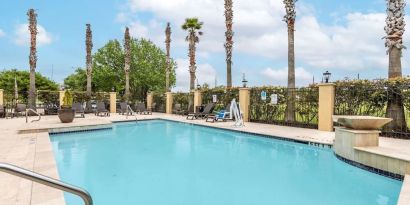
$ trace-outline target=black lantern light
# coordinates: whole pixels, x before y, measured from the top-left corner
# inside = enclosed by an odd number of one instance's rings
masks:
[[[329,83],[329,80],[331,76],[331,73],[327,71],[324,73],[323,74],[323,78],[324,76],[325,83]]]
[[[243,87],[246,88],[247,86],[248,81],[247,81],[245,77],[245,73],[243,73],[242,84],[243,82]]]
[[[201,87],[201,84],[200,86],[199,82],[197,78],[197,86],[196,84],[198,91]]]

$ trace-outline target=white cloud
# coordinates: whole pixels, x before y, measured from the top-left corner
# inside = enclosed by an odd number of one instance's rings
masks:
[[[15,37],[14,41],[17,45],[26,46],[24,45],[29,45],[30,41],[30,34],[28,28],[28,24],[21,24],[17,26],[16,25],[15,33]],[[46,30],[43,26],[39,25],[37,25],[38,32],[37,37],[37,45],[40,46],[44,45],[51,44],[54,40],[53,36],[48,32]]]
[[[4,31],[1,29],[0,30],[0,37],[2,37],[6,35]]]
[[[278,69],[273,69],[269,67],[263,70],[260,74],[262,75],[262,78],[264,78],[268,80],[273,84],[278,85],[286,85],[287,81],[288,72],[288,68]],[[307,84],[312,81],[313,77],[313,74],[312,74],[303,68],[299,67],[295,69],[295,75],[297,82],[298,85],[303,85]]]
[[[177,78],[176,87],[172,89],[174,90],[172,91],[187,91],[189,90],[190,82],[190,76],[188,68],[189,68],[189,63],[187,59],[176,59],[176,60],[178,67],[176,70],[176,80]],[[197,66],[197,70],[196,75],[199,79],[198,80],[201,85],[205,83],[206,83],[212,86],[214,83],[216,74],[216,70],[209,64],[198,64]]]

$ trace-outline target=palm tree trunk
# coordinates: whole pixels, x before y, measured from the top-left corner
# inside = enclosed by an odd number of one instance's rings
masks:
[[[232,87],[232,70],[231,72],[232,66],[232,61],[233,37],[232,24],[233,26],[233,1],[231,0],[225,0],[225,20],[226,28],[227,30],[225,34],[226,38],[225,49],[226,49],[226,53],[227,73],[227,87],[228,89]]]
[[[29,93],[29,97],[28,104],[30,108],[35,109],[36,101],[36,95],[35,76],[36,64],[37,60],[36,49],[36,45],[37,25],[37,18],[36,20],[37,15],[34,10],[35,9],[30,9],[27,14],[29,17],[29,29],[31,37],[30,54],[29,58],[30,68],[30,74]]]
[[[195,44],[195,34],[193,33],[191,33],[189,39],[189,48],[190,66],[189,70],[190,74],[190,90],[194,90],[195,88],[195,84],[196,74],[195,76],[196,70],[196,66],[195,53],[196,49]]]
[[[92,58],[91,54],[93,45],[92,42],[92,33],[90,24],[86,24],[87,29],[86,32],[86,60],[87,78],[87,83],[86,92],[88,96],[91,96],[92,91],[92,87],[91,83],[92,79]]]
[[[405,117],[404,109],[403,98],[400,87],[397,87],[390,85],[392,87],[388,87],[388,100],[387,104],[386,117],[394,119],[393,121],[388,124],[385,128],[388,131],[402,131],[407,130],[407,127]],[[392,47],[389,52],[389,78],[395,78],[402,77],[401,54],[401,50],[395,47]]]
[[[295,101],[296,97],[295,92],[295,61],[294,40],[294,23],[289,23],[288,26],[288,94],[287,105],[285,115],[285,120],[288,122],[294,122],[295,120]]]
[[[171,39],[170,34],[171,36],[171,30],[170,23],[167,23],[167,26],[165,31],[166,37],[166,42],[165,40],[166,46],[166,92],[169,92],[170,90],[170,72],[171,68],[170,55],[170,47]]]
[[[130,38],[129,29],[127,26],[125,32],[124,36],[124,40],[125,56],[125,60],[124,58],[125,64],[124,68],[125,76],[125,98],[128,102],[130,94],[129,77],[130,67],[131,59],[130,42]]]
[[[129,78],[129,72],[125,72],[125,97],[127,98],[125,98],[128,102],[130,94]]]

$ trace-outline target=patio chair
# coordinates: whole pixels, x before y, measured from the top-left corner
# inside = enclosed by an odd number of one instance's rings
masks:
[[[195,119],[201,118],[203,119],[205,118],[210,114],[212,113],[215,106],[215,104],[213,103],[209,103],[209,105],[208,103],[202,112],[193,113],[189,113],[186,118],[187,119],[191,119],[192,121],[195,117]]]
[[[181,106],[181,104],[175,104],[172,112],[173,114],[177,114],[181,115],[185,112],[184,111]]]
[[[146,109],[145,104],[146,103],[138,103],[137,106],[137,114],[139,111],[139,114],[144,115],[148,115],[152,114],[152,112]]]
[[[0,106],[0,118],[5,118],[6,114],[5,106],[1,105]]]
[[[111,115],[110,114],[109,110],[107,110],[104,102],[99,102],[98,101],[96,110],[95,115],[99,116],[103,116],[107,117]]]
[[[124,102],[121,102],[120,105],[119,114],[124,115],[126,114],[133,115],[133,114],[132,110],[129,110],[128,107],[128,103]]]
[[[210,122],[215,122],[219,120],[225,121],[229,120],[233,120],[232,116],[230,112],[231,107],[231,103],[229,103],[225,108],[225,109],[220,111],[216,113],[210,114],[207,116],[206,121],[207,123],[209,120],[213,120]]]
[[[18,115],[22,116],[25,116],[27,107],[25,104],[21,104],[19,102],[16,106],[15,111],[15,116],[20,116]]]
[[[79,117],[85,118],[85,114],[84,116],[85,111],[83,105],[80,103],[74,103],[72,106],[75,112],[75,115],[79,114],[81,116]]]

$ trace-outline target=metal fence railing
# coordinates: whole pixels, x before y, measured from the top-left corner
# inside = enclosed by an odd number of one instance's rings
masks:
[[[238,103],[239,99],[239,88],[223,89],[225,88],[216,88],[212,89],[207,89],[202,91],[202,102],[203,104],[212,103],[210,102],[216,103],[216,105],[214,109],[216,111],[223,109],[235,98]],[[214,95],[216,99],[216,102],[214,101]]]
[[[154,112],[166,113],[166,95],[163,93],[158,93],[154,92],[153,95],[153,101],[152,108]]]
[[[253,122],[282,125],[299,127],[310,128],[317,128],[318,124],[318,97],[319,95],[317,87],[300,88],[294,89],[289,89],[281,87],[263,87],[259,88],[251,88],[250,107],[250,121]],[[293,105],[293,110],[287,111],[289,105]],[[287,116],[290,113],[294,117]]]

